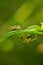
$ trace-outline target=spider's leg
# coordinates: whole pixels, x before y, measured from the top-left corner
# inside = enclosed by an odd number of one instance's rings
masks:
[[[24,45],[20,47],[18,48],[23,48],[24,46]]]
[[[34,36],[36,37],[30,40],[33,41],[37,39],[37,35]]]
[[[17,48],[15,49],[17,50],[21,49],[25,46],[23,45]]]

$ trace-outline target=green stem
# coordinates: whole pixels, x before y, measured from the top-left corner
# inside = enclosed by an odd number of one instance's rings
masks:
[[[20,35],[24,33],[27,33],[37,35],[43,35],[43,32],[38,31],[39,27],[40,26],[35,25],[33,26],[31,26],[26,29],[17,31],[11,31],[4,35],[4,36],[1,40],[0,38],[0,42],[2,42],[6,40],[8,38],[13,35],[17,35],[16,34]]]

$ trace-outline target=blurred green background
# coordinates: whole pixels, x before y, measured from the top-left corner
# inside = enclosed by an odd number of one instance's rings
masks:
[[[40,24],[41,21],[43,21],[43,0],[0,0],[0,40],[8,31],[9,33],[9,27],[12,25],[20,25],[22,29],[23,29],[31,25],[36,24],[36,25]],[[28,44],[24,44],[18,37],[18,35],[17,35],[10,37],[2,43],[4,44],[0,49],[0,65],[43,65],[43,48],[41,49],[42,51],[41,53],[40,51],[38,48],[39,51],[37,51],[37,47],[41,44],[43,44],[43,36],[38,36],[38,39],[37,40],[32,42]],[[21,46],[24,45],[24,47],[23,48],[15,49]]]

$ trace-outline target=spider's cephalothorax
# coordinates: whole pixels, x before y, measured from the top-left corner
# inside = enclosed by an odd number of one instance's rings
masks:
[[[8,28],[12,31],[20,30],[22,28],[18,25],[13,25],[15,26],[11,26]]]

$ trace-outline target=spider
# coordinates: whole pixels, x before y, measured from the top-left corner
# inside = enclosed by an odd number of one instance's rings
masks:
[[[30,36],[22,37],[20,38],[22,39],[24,43],[28,43],[37,39],[37,36],[35,35],[28,35]]]
[[[22,28],[18,25],[13,25],[15,26],[11,26],[8,28],[12,31],[20,30]]]

